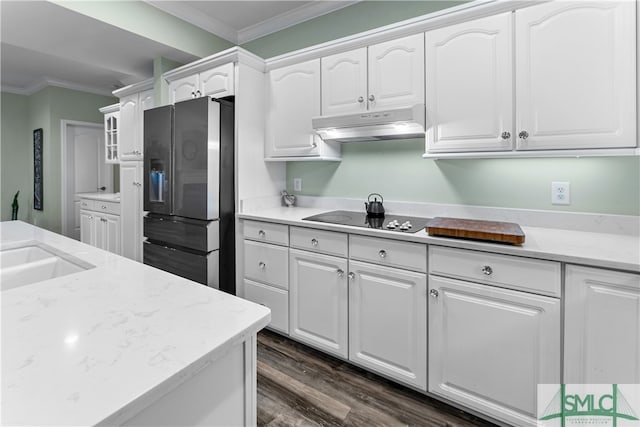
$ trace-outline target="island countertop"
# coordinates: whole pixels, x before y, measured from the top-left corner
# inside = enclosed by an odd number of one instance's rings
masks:
[[[267,308],[19,221],[0,223],[0,242],[3,249],[31,241],[41,242],[96,266],[88,270],[3,291],[1,295],[2,315],[2,425],[109,425],[123,422],[186,381],[268,324],[271,315]]]

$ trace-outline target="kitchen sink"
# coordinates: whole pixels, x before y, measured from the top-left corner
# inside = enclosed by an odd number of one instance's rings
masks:
[[[30,242],[18,246],[14,246],[0,250],[0,291],[3,291],[58,277],[69,275],[87,270],[95,266],[66,253],[38,242]]]

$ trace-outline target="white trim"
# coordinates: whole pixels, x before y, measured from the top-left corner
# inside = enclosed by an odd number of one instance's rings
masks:
[[[523,1],[517,0],[476,0],[471,2],[438,11],[345,37],[266,59],[266,71],[338,53],[428,31],[439,28],[479,18],[516,10],[546,2],[551,0],[527,0]]]
[[[132,84],[119,89],[113,91],[111,95],[121,98],[132,94],[141,92],[146,90],[153,89],[154,85],[154,78],[149,78],[137,83]]]
[[[188,76],[226,64],[233,62],[239,62],[249,66],[261,72],[264,72],[264,60],[258,56],[240,47],[236,46],[185,65],[169,71],[163,74],[162,78],[168,83],[184,77]]]
[[[11,93],[22,95],[31,95],[49,86],[57,87],[105,96],[113,96],[111,92],[105,89],[83,85],[71,82],[52,79],[45,77],[30,85],[24,88],[2,85],[1,91]]]
[[[589,149],[545,150],[513,151],[477,152],[441,153],[426,153],[422,155],[423,158],[436,160],[441,159],[467,159],[490,158],[549,158],[572,157],[578,158],[583,157],[601,157],[624,156],[640,156],[640,148],[622,148],[614,149]]]
[[[266,162],[279,162],[300,161],[334,161],[339,162],[343,160],[339,157],[315,156],[300,156],[298,157],[265,157],[264,160]]]
[[[61,138],[61,212],[62,234],[67,237],[67,224],[66,217],[67,211],[66,207],[67,201],[66,183],[67,177],[67,165],[66,161],[67,155],[67,126],[80,126],[98,128],[103,128],[105,125],[89,122],[62,119],[60,120]]]
[[[120,105],[121,104],[117,103],[115,104],[114,104],[99,108],[99,112],[104,113],[102,114],[107,114],[119,111],[120,109]]]
[[[242,44],[276,32],[341,9],[358,3],[363,0],[344,0],[339,2],[330,2],[318,1],[306,4],[248,27],[238,30],[236,38],[238,44]]]
[[[208,32],[237,44],[238,40],[238,33],[234,28],[219,20],[213,17],[205,15],[200,11],[182,2],[170,2],[154,0],[143,0],[148,4],[160,10]]]

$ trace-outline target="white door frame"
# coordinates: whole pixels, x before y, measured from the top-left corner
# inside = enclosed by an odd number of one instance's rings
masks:
[[[104,123],[97,123],[63,119],[60,121],[61,137],[61,187],[62,201],[61,210],[62,234],[67,237],[67,223],[66,219],[67,211],[67,193],[66,189],[67,173],[67,149],[68,151],[67,142],[67,134],[69,126],[79,126],[96,128],[100,128],[104,129]]]

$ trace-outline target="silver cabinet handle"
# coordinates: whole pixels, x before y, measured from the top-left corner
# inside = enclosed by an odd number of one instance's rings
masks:
[[[501,138],[504,140],[510,139],[511,135],[510,132],[506,131],[505,131],[501,134]]]
[[[432,298],[438,298],[439,294],[438,290],[434,289],[431,289],[429,293]]]
[[[106,205],[102,205],[101,207],[102,209],[106,209],[108,207]]]
[[[133,185],[140,187],[142,184],[138,182],[133,182]]]
[[[369,94],[368,100],[371,102],[375,101],[375,97],[372,93],[370,96]]]
[[[344,274],[344,270],[340,269],[336,269],[338,270],[336,272],[339,278],[343,278]]]
[[[202,96],[202,94],[200,90],[197,90],[196,92],[198,97]]]
[[[264,270],[266,267],[266,263],[262,262],[258,262],[260,263],[258,265],[260,269]]]
[[[364,102],[364,98],[361,96],[359,97],[358,97],[357,101],[358,103],[362,103]]]
[[[388,253],[384,250],[380,250],[378,254],[379,254],[380,258],[386,258],[387,254]]]
[[[265,231],[261,230],[259,230],[258,233],[259,237],[264,238],[266,235]]]
[[[191,94],[192,98],[195,98],[196,96],[195,91],[192,91]]]
[[[313,238],[312,238],[311,242],[312,246],[317,247],[319,242],[318,241],[317,239]]]
[[[518,136],[522,139],[525,140],[529,137],[528,131],[524,130],[520,132]]]
[[[355,277],[355,273],[351,272],[348,274],[348,278],[351,280],[354,280],[356,276]]]
[[[312,148],[316,148],[317,147],[317,143],[314,141],[313,140],[310,144],[310,145]]]
[[[481,269],[482,273],[488,276],[492,274],[493,272],[492,267],[486,265]]]

